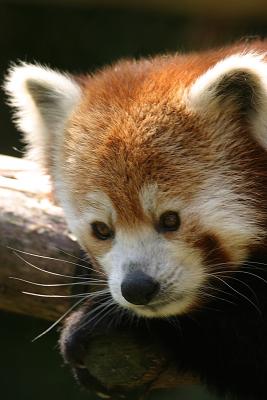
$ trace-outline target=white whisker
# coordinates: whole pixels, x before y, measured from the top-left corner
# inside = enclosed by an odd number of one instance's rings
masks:
[[[71,298],[84,297],[88,298],[93,297],[95,297],[103,292],[103,294],[107,293],[108,291],[108,289],[104,289],[106,290],[95,292],[90,293],[88,294],[84,293],[72,295],[58,295],[42,294],[24,291],[21,292],[24,294],[29,295],[37,297],[52,298]]]
[[[83,285],[88,286],[86,285],[98,286],[102,286],[108,282],[104,281],[97,281],[99,280],[93,281],[90,279],[91,280],[80,282],[63,283],[53,284],[49,284],[39,283],[27,280],[17,277],[9,277],[9,279],[11,279],[19,281],[33,285],[37,286],[46,287],[55,287],[68,286],[79,285]]]
[[[56,273],[57,272],[48,271],[37,266],[24,259],[24,258],[15,252],[14,253],[14,254],[28,265],[42,272],[44,272],[51,275],[59,276],[67,278],[76,279],[80,280],[81,279],[85,281],[89,279],[84,277],[78,276],[67,275]]]
[[[257,310],[260,315],[262,315],[261,311],[254,302],[245,295],[234,288],[229,284],[226,282],[221,278],[215,275],[214,276],[215,278],[221,281],[221,282],[232,290],[240,296],[244,298],[246,300]]]
[[[68,256],[80,261],[91,264],[92,265],[91,261],[88,255],[87,254],[86,252],[85,255],[87,258],[88,256],[88,261],[85,257],[84,259],[80,257],[78,257],[72,254],[61,249],[56,247],[56,249],[66,255],[68,255]],[[97,270],[93,269],[96,272],[104,276],[106,276],[106,274],[102,271]]]
[[[51,325],[43,332],[37,336],[31,341],[34,342],[43,336],[47,333],[49,332],[61,322],[68,314],[80,304],[87,299],[85,298],[87,297],[80,299],[73,305],[57,320]]]
[[[105,318],[111,306],[116,307],[116,304],[111,300],[109,304],[106,305],[104,309],[99,312],[93,319],[90,319],[90,323],[91,322],[97,318],[99,318],[102,314],[102,317],[96,321],[98,322],[95,323],[95,327],[98,323],[99,325],[99,322]]]
[[[114,305],[114,304],[113,300],[109,297],[105,302],[101,303],[96,307],[91,310],[90,311],[86,316],[85,314],[85,320],[83,324],[79,326],[78,331],[82,329],[87,326],[87,325],[93,321],[98,317],[105,311],[107,306]],[[97,312],[98,312],[92,319],[90,317]]]
[[[60,249],[62,248],[55,247],[55,249],[56,249],[62,253],[71,257],[77,260],[84,262],[86,260],[82,259],[84,258],[78,257],[70,253],[65,251],[66,250]]]
[[[95,272],[99,272],[93,268],[74,262],[62,259],[47,256],[43,256],[41,255],[28,252],[13,248],[9,246],[6,247],[12,250],[16,253],[20,253],[34,257],[44,259],[66,263],[84,268],[85,269]]]
[[[200,295],[203,296],[211,297],[212,298],[226,302],[233,305],[235,305],[237,304],[227,299],[217,296],[211,294],[206,292],[199,291]]]
[[[48,298],[72,298],[83,297],[87,297],[83,294],[71,295],[57,295],[41,294],[29,292],[23,291],[20,293],[24,294],[37,297]]]
[[[204,289],[207,288],[209,290],[215,291],[225,294],[229,296],[234,296],[233,294],[218,288],[212,286],[206,285],[203,287]]]
[[[245,282],[244,282],[241,280],[237,278],[231,276],[223,275],[219,272],[218,274],[220,274],[220,277],[228,279],[237,281],[238,282],[244,286],[246,286],[248,289],[253,295],[256,301],[258,302],[258,298],[254,290]],[[255,276],[257,277],[256,274]],[[236,272],[238,272],[237,270]]]
[[[115,315],[114,317],[109,323],[107,327],[107,329],[111,328],[112,324],[114,324],[114,326],[119,326],[120,323],[124,314],[124,310],[120,307],[118,306],[114,309]],[[115,320],[114,322],[114,318],[117,318]]]
[[[234,272],[237,273],[238,273],[250,275],[257,278],[267,284],[267,280],[266,280],[260,276],[257,275],[251,272],[239,270],[238,270]],[[215,274],[219,274],[226,273],[229,271],[219,271]],[[240,282],[242,282],[241,280]]]

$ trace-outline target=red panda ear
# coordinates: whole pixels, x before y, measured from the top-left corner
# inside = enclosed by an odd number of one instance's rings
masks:
[[[65,125],[73,110],[80,98],[81,92],[79,85],[69,76],[52,70],[42,66],[22,63],[18,65],[13,66],[8,73],[4,86],[9,97],[11,106],[15,107],[15,120],[19,129],[24,133],[24,138],[28,150],[27,155],[32,159],[38,162],[48,173],[56,160],[57,154],[60,150]]]
[[[252,53],[231,55],[216,64],[197,79],[190,88],[187,100],[189,107],[195,111],[207,116],[214,116],[223,115],[230,120],[243,121],[251,125],[257,138],[266,149],[267,147],[267,134],[266,130],[267,122],[267,62],[264,61],[264,55]]]

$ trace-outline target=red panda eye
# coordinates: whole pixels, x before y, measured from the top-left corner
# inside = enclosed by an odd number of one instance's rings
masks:
[[[95,237],[101,240],[106,240],[110,239],[114,237],[114,232],[109,226],[102,222],[97,221],[91,224],[92,230],[92,231]]]
[[[180,218],[177,212],[171,211],[167,211],[160,216],[158,227],[160,232],[175,231],[179,228],[181,223]]]

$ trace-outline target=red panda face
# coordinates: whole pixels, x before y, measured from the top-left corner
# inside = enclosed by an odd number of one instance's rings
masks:
[[[262,234],[250,191],[257,191],[255,180],[248,179],[248,171],[252,171],[257,156],[259,169],[266,163],[264,151],[259,150],[247,133],[222,118],[215,124],[187,109],[181,98],[176,109],[171,101],[163,106],[160,96],[153,105],[146,104],[146,113],[141,105],[132,108],[111,110],[115,115],[101,116],[109,121],[99,142],[100,126],[96,123],[87,130],[83,116],[91,122],[94,118],[94,110],[77,110],[68,127],[64,149],[63,172],[71,199],[69,203],[76,213],[73,230],[88,253],[92,254],[107,275],[111,294],[119,304],[145,316],[165,316],[182,313],[199,303],[213,269],[226,264],[228,268],[236,268],[247,258],[249,246],[262,238]],[[136,271],[140,271],[153,279],[159,289],[149,304],[133,304],[143,301],[131,296],[123,296],[122,285],[129,278],[137,279]],[[95,223],[105,224],[106,237],[101,237],[95,230]],[[172,215],[175,223],[173,228],[164,225],[165,215]],[[141,282],[135,290],[140,291]]]
[[[176,56],[148,61],[120,63],[78,83],[66,76],[34,66],[18,66],[10,75],[6,86],[19,110],[19,125],[26,133],[32,154],[38,153],[44,166],[52,176],[57,196],[63,208],[70,227],[83,247],[106,274],[111,294],[116,302],[140,315],[148,317],[162,317],[184,313],[206,301],[205,293],[214,269],[222,267],[232,269],[238,268],[247,258],[252,248],[263,243],[265,236],[264,225],[266,217],[266,183],[265,119],[264,108],[267,100],[267,73],[263,56],[249,53],[245,54],[206,57],[203,61],[195,56]],[[37,140],[33,135],[36,128],[41,136]]]

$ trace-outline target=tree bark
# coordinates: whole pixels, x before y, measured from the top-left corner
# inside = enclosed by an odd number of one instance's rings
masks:
[[[67,230],[62,211],[59,207],[53,204],[49,198],[50,190],[48,179],[40,175],[33,163],[27,161],[6,156],[0,156],[0,300],[0,306],[3,310],[16,312],[51,320],[55,320],[70,307],[70,299],[65,297],[59,298],[46,298],[27,295],[22,293],[22,291],[66,296],[71,295],[72,286],[52,287],[41,287],[25,283],[10,278],[14,277],[45,284],[72,283],[75,279],[49,274],[36,269],[33,265],[50,272],[65,275],[73,276],[75,272],[75,256],[79,257],[79,247]],[[19,252],[21,251],[44,256],[48,258],[35,257]],[[53,260],[48,257],[60,259],[60,261]],[[64,252],[70,253],[73,257],[69,256]]]
[[[74,292],[74,282],[83,281],[77,275],[76,257],[79,257],[80,251],[78,244],[68,231],[61,209],[52,202],[50,186],[48,178],[41,175],[34,164],[28,161],[0,155],[0,306],[2,310],[15,312],[49,320],[55,320],[62,316],[73,304],[71,296]],[[166,388],[188,383],[197,382],[196,378],[179,375],[173,366],[172,362],[157,343],[148,343],[141,338],[122,335],[118,331],[118,335],[112,337],[106,336],[96,337],[88,349],[88,371],[106,386],[127,389],[136,389],[142,392],[148,388]],[[59,284],[68,284],[63,286],[47,287],[39,286],[17,280],[17,278],[48,285]],[[24,294],[23,292],[62,296],[57,298],[41,297]],[[103,354],[109,355],[103,358]]]

